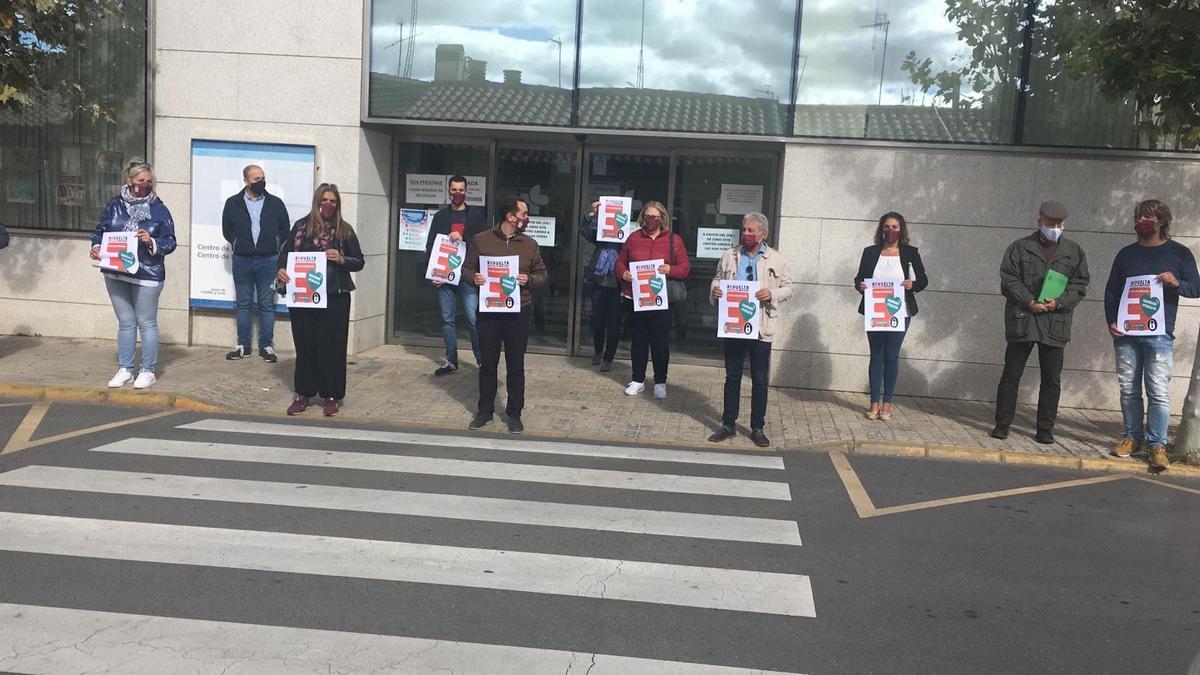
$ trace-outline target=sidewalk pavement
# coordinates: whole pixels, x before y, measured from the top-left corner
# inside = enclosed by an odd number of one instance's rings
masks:
[[[1063,408],[1059,413],[1055,445],[1041,445],[1032,441],[1034,408],[1022,405],[1007,441],[989,438],[993,414],[992,403],[899,396],[891,422],[867,421],[862,414],[867,401],[864,394],[781,388],[771,389],[766,431],[776,450],[823,448],[862,453],[949,458],[1106,470],[1145,472],[1145,461],[1112,459],[1106,453],[1122,432],[1120,412]],[[139,393],[127,387],[110,398],[104,386],[116,368],[114,341],[7,336],[0,338],[0,395],[89,398],[120,403],[183,407],[258,414],[281,415],[292,399],[292,355],[281,353],[279,364],[268,364],[256,357],[227,362],[220,347],[162,346],[156,387]],[[629,375],[627,362],[617,362],[612,372],[600,374],[588,358],[530,354],[526,359],[526,407],[523,420],[530,434],[608,441],[755,449],[748,439],[749,377],[744,378],[739,436],[718,446],[705,440],[720,423],[724,374],[720,367],[672,364],[667,400],[653,400],[650,389],[634,398],[621,393]],[[433,376],[440,350],[387,345],[350,357],[347,396],[339,418],[370,423],[428,425],[466,432],[477,398],[476,369],[472,363],[451,376]],[[316,406],[299,418],[307,422],[322,419]],[[504,410],[503,365],[497,411]],[[504,430],[500,415],[491,430]]]

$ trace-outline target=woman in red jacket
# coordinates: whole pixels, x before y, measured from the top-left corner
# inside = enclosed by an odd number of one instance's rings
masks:
[[[667,394],[666,382],[669,357],[669,334],[672,323],[669,309],[636,312],[633,307],[632,278],[628,265],[633,262],[661,259],[665,262],[658,268],[669,280],[684,281],[690,274],[690,264],[685,245],[681,237],[671,231],[666,209],[660,202],[647,201],[641,210],[638,219],[641,228],[629,235],[618,256],[615,266],[615,273],[621,281],[622,304],[626,313],[632,313],[631,344],[632,379],[624,391],[628,395],[638,395],[644,391],[647,361],[652,357],[654,368],[654,398],[665,399]]]

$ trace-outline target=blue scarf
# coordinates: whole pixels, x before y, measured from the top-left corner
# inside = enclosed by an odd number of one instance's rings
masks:
[[[607,276],[613,272],[615,266],[615,262],[618,257],[618,249],[614,247],[604,247],[598,252],[593,272],[594,276],[599,277]]]

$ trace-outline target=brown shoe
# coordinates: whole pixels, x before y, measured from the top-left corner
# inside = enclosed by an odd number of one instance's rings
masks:
[[[1160,472],[1167,470],[1170,462],[1166,450],[1163,446],[1152,446],[1149,452],[1149,463],[1151,469]]]
[[[1133,441],[1132,439],[1124,438],[1116,445],[1112,451],[1112,454],[1117,457],[1124,458],[1128,458],[1129,457],[1140,448],[1140,443]]]
[[[303,396],[297,396],[295,399],[287,409],[286,414],[290,416],[300,415],[310,404],[310,398]]]
[[[721,442],[736,436],[736,432],[733,428],[722,425],[721,427],[708,437],[708,441],[713,442]]]
[[[335,416],[338,412],[339,406],[336,400],[332,398],[325,398],[322,408],[322,412],[324,416],[329,417]]]

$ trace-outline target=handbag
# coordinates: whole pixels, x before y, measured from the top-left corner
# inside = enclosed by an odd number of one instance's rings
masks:
[[[685,283],[679,280],[667,279],[667,297],[669,303],[686,302],[687,294],[687,289]],[[669,240],[669,247],[670,265],[674,266],[675,262],[675,243],[676,236],[674,232],[668,232]]]

